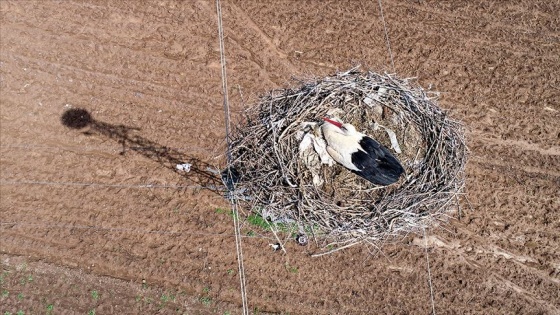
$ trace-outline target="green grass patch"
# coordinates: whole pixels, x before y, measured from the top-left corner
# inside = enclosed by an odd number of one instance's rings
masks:
[[[291,273],[298,273],[299,270],[298,269],[296,266],[292,266],[287,263],[286,263],[285,267],[287,268],[285,269]]]
[[[203,288],[202,291],[204,295],[203,296],[199,298],[199,300],[202,304],[206,306],[210,306],[212,303],[212,298],[209,296],[208,296],[211,290],[211,288],[207,286]]]
[[[247,217],[247,220],[251,225],[259,227],[263,229],[264,230],[270,230],[271,228],[271,226],[269,222],[261,216],[256,214],[252,214]]]
[[[206,306],[210,306],[212,303],[212,298],[207,296],[204,296],[199,299],[202,304]]]
[[[170,301],[174,302],[175,300],[175,295],[171,294],[169,294],[165,293],[161,295],[160,300],[164,303],[166,303]]]
[[[273,231],[285,234],[292,238],[296,237],[300,228],[296,222],[290,223],[275,223],[271,222],[259,214],[258,210],[254,209],[250,215],[246,217],[245,222],[247,223],[241,233],[252,238],[258,234],[259,230],[267,232],[268,231],[272,232]],[[306,226],[302,228],[307,235],[319,236],[323,234],[317,224]],[[218,214],[227,214],[233,217],[233,211],[220,208],[216,208],[215,211]]]
[[[33,282],[34,279],[32,275],[27,275],[29,276],[23,276],[20,280],[20,284],[23,285],[27,285],[25,284],[29,283]]]
[[[259,214],[253,213],[247,217],[247,222],[254,226],[258,227],[264,230],[271,231],[273,227],[278,231],[284,233],[290,233],[294,237],[297,235],[298,227],[296,223],[272,223],[264,218]],[[319,228],[317,224],[313,226],[305,226],[304,231],[309,235],[318,234]]]
[[[215,213],[220,214],[226,214],[232,217],[233,217],[233,211],[231,210],[219,208],[216,208]]]

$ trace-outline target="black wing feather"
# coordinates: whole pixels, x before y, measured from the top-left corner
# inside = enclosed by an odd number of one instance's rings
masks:
[[[353,172],[363,177],[373,183],[379,185],[388,185],[396,182],[404,171],[403,167],[397,159],[390,153],[388,149],[370,137],[364,136],[359,143],[365,152],[359,151],[352,154],[352,163],[361,171],[355,171]]]

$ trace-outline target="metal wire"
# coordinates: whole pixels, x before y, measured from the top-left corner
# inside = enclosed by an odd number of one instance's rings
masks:
[[[228,162],[226,181],[232,181],[231,166],[232,159],[231,154],[230,131],[230,113],[228,97],[227,80],[226,65],[223,30],[221,5],[220,0],[216,0],[216,5],[218,20],[218,27],[220,46],[220,54],[222,77],[223,100],[225,119],[226,138],[227,146],[227,164]],[[236,249],[237,253],[241,295],[242,299],[243,315],[249,315],[249,311],[247,299],[246,287],[246,283],[243,254],[241,243],[241,235],[239,223],[239,215],[237,201],[235,197],[229,198],[232,206],[235,235]],[[230,195],[232,192],[232,185],[226,185],[230,190]]]

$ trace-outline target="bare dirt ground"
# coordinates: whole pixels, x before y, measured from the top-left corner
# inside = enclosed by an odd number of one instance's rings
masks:
[[[241,299],[230,205],[220,194],[199,187],[214,181],[206,166],[224,167],[225,135],[216,8],[214,1],[0,1],[0,45],[0,234],[0,309],[1,313],[50,314],[241,314]],[[425,243],[430,266],[436,314],[560,314],[560,18],[558,1],[382,1],[396,74],[402,77],[417,77],[422,85],[441,92],[440,105],[465,123],[471,155],[467,168],[467,194],[461,215],[455,214],[449,224],[427,231],[427,237],[412,235],[373,254],[366,247],[357,247],[319,258],[310,257],[318,248],[287,243],[287,255],[270,250],[270,235],[244,222],[242,229],[248,300],[251,313],[304,314],[426,314],[432,312]],[[234,120],[252,99],[270,89],[289,85],[291,77],[323,76],[359,63],[371,70],[392,72],[378,1],[222,1],[230,101]],[[61,125],[60,117],[68,108],[84,108],[90,112],[98,125],[85,133]],[[196,162],[197,170],[186,175],[175,172],[172,165],[177,159]]]

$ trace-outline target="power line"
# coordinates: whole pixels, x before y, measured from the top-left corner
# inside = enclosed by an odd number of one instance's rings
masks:
[[[61,229],[70,230],[75,229],[99,231],[107,232],[122,233],[150,234],[173,235],[192,235],[212,237],[234,237],[234,234],[222,233],[195,232],[162,230],[149,230],[132,228],[112,227],[107,227],[92,225],[72,225],[59,224],[37,223],[33,223],[17,221],[0,222],[0,227],[11,227],[17,226],[26,227],[32,227],[44,229]],[[242,238],[256,238],[273,240],[274,238],[261,235],[255,235],[251,236],[247,235],[241,235]]]
[[[427,270],[429,283],[431,303],[432,309],[432,315],[436,315],[435,308],[434,296],[432,280],[428,251],[428,247],[425,228],[423,228],[425,244],[425,253],[427,264]],[[379,10],[380,8],[380,14],[383,25],[385,36],[386,44],[390,58],[393,72],[395,72],[394,60],[391,48],[389,36],[386,24],[384,17],[382,4],[382,0],[378,0]]]
[[[207,188],[213,190],[219,190],[219,187],[207,187],[199,185],[173,185],[151,184],[111,184],[97,183],[75,182],[67,182],[45,181],[23,180],[0,180],[0,185],[37,185],[60,186],[70,186],[93,187],[99,187],[122,188],[148,188],[171,189],[194,189]]]
[[[105,151],[118,152],[122,151],[122,146],[56,146],[52,146],[29,144],[0,144],[0,149],[49,149],[58,150],[75,151],[84,152],[97,150],[98,151]],[[170,147],[168,148],[180,152],[189,152],[206,153],[210,151],[206,148],[197,147],[181,148],[176,148]],[[148,150],[148,148],[144,148],[140,147],[131,146],[127,148],[136,151]]]
[[[243,315],[249,315],[249,310],[247,301],[246,282],[241,241],[241,236],[239,224],[239,215],[236,198],[232,196],[232,192],[234,189],[231,171],[232,167],[231,145],[230,138],[230,113],[228,97],[227,80],[226,65],[223,30],[222,19],[222,13],[220,0],[216,0],[216,5],[218,20],[218,27],[220,47],[220,55],[222,78],[223,101],[225,118],[225,124],[227,148],[227,170],[226,181],[232,181],[232,185],[226,185],[230,191],[229,192],[231,205],[232,205],[236,247],[240,282],[240,286],[242,301]]]
[[[436,315],[435,308],[434,297],[432,281],[430,266],[428,252],[428,245],[427,241],[425,228],[423,228],[425,244],[425,253],[427,264],[428,279],[429,281],[430,293],[432,308],[432,315]]]
[[[378,2],[380,10],[381,18],[383,25],[385,36],[386,43],[388,50],[388,51],[390,58],[393,71],[394,72],[395,72],[395,68],[393,56],[390,43],[389,37],[383,12],[382,1],[380,0],[378,0]]]

